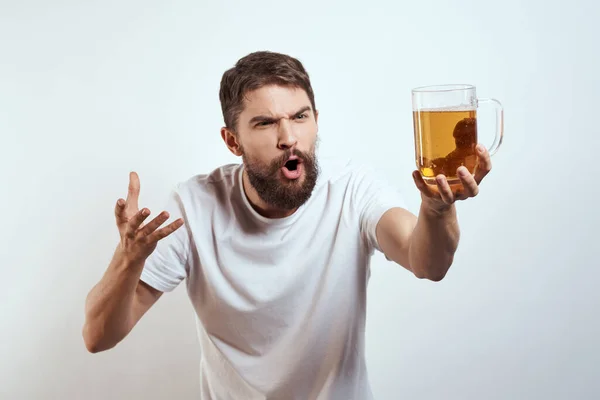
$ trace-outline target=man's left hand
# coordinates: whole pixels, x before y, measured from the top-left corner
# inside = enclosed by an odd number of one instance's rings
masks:
[[[420,191],[422,195],[423,203],[427,203],[434,211],[442,211],[447,209],[457,201],[462,200],[476,196],[479,192],[479,186],[484,177],[491,171],[492,164],[490,155],[485,146],[478,144],[476,148],[477,156],[477,163],[474,174],[471,174],[466,167],[462,166],[457,169],[457,174],[463,187],[453,192],[444,175],[440,175],[436,176],[437,190],[425,183],[419,171],[413,171],[413,178],[417,187]]]

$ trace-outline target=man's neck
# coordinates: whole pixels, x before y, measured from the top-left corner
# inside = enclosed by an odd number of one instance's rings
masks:
[[[268,218],[282,218],[287,217],[293,214],[297,210],[284,210],[272,207],[262,200],[258,194],[256,190],[251,184],[248,177],[247,173],[244,169],[242,178],[243,184],[243,189],[246,196],[249,202],[256,212],[262,216]]]

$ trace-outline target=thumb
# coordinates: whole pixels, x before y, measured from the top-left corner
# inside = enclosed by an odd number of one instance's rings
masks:
[[[125,211],[126,202],[121,197],[117,202],[115,208],[115,214],[117,225],[120,226],[126,223],[127,219]]]

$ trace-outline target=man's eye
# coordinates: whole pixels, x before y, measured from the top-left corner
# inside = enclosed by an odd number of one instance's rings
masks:
[[[259,123],[258,122],[257,126],[267,126],[273,123],[270,121],[264,121]]]
[[[298,116],[297,114],[296,119],[303,119],[307,117],[307,114],[305,113],[299,115]]]

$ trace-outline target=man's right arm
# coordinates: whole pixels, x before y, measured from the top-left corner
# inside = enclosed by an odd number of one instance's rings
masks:
[[[144,265],[143,262],[127,262],[117,249],[110,264],[103,277],[93,288],[87,296],[85,306],[85,323],[82,332],[86,347],[91,353],[95,353],[111,349],[126,337],[141,318],[156,302],[163,293],[151,287],[139,279]]]
[[[170,213],[164,211],[147,224],[142,226],[142,222],[151,214],[147,208],[138,209],[138,199],[140,188],[139,178],[136,173],[131,172],[127,200],[119,199],[115,207],[115,217],[120,236],[120,240],[109,265],[102,278],[90,291],[85,302],[85,321],[82,333],[86,347],[90,352],[94,353],[111,349],[126,337],[141,318],[159,298],[163,294],[140,280],[147,259],[157,247],[158,242],[183,226],[183,219],[179,218],[161,229],[160,226],[168,220]]]

